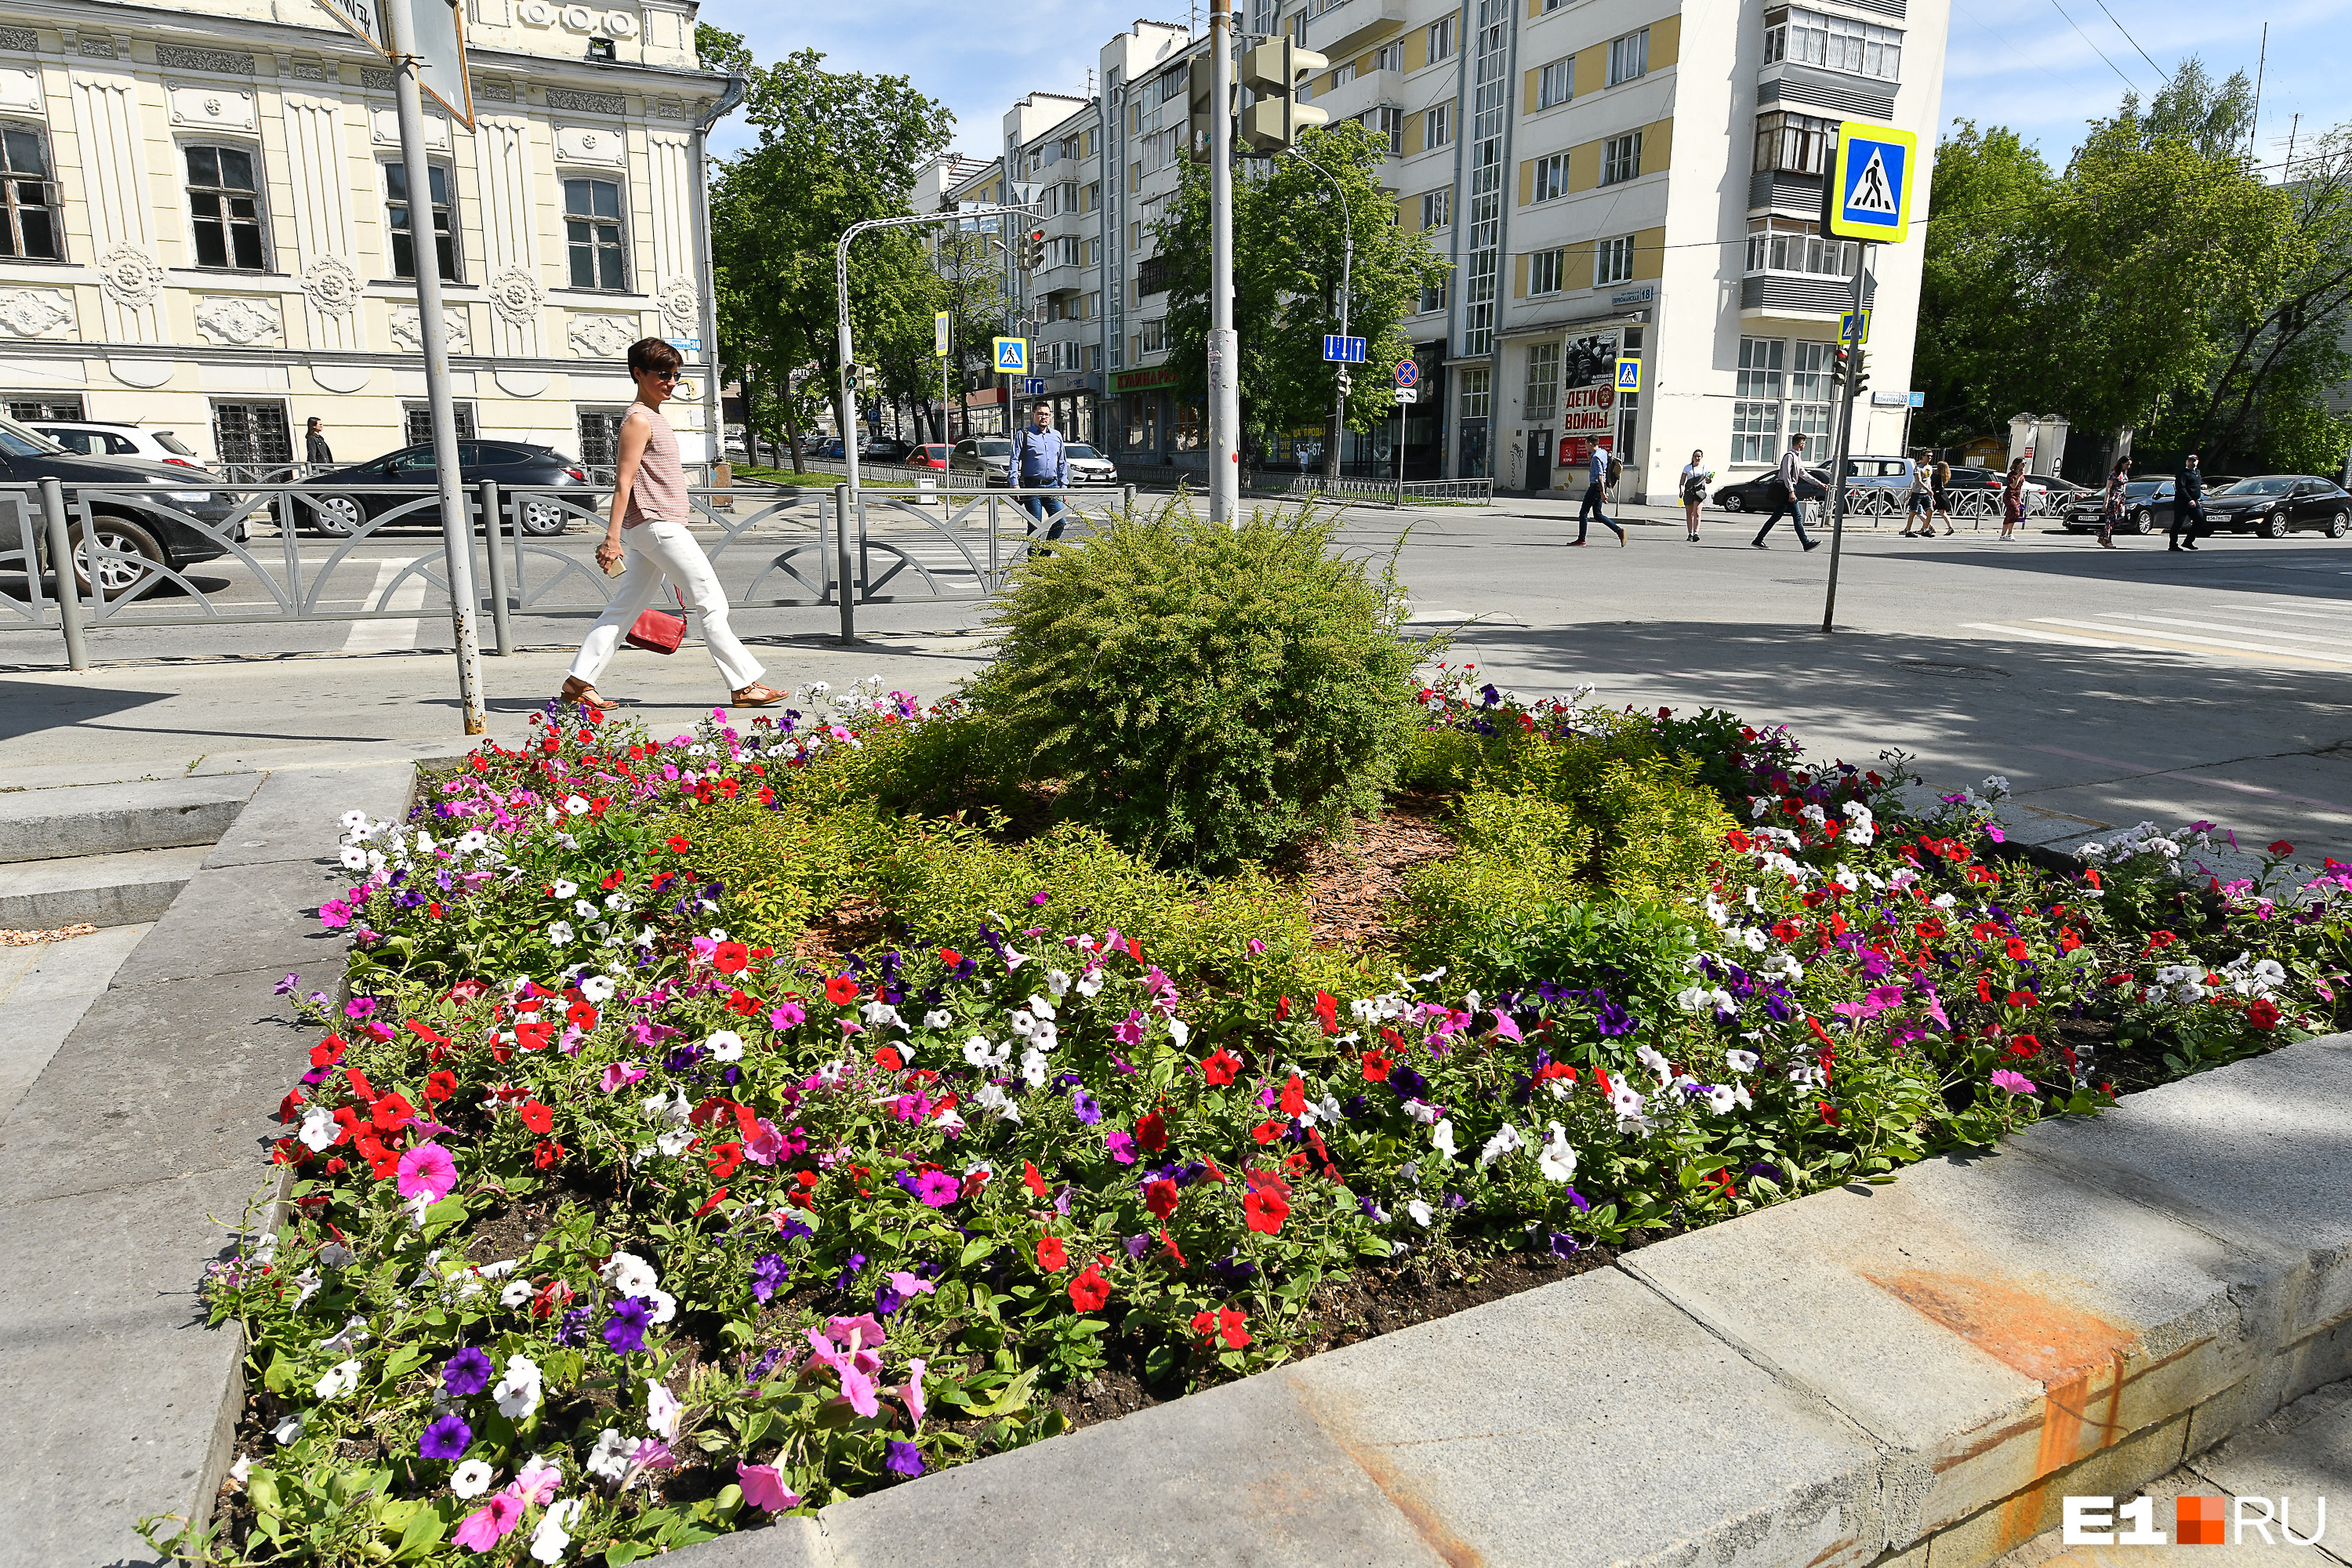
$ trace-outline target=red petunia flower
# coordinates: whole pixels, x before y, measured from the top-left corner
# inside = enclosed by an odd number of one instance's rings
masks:
[[[2268,852],[2272,857],[2284,858],[2293,855],[2294,847],[2291,842],[2282,839],[2268,845]]]
[[[1233,1083],[1241,1066],[1240,1059],[1221,1047],[1214,1054],[1201,1063],[1206,1083],[1211,1086],[1225,1086]]]
[[[1289,1016],[1291,1007],[1290,999],[1286,995],[1282,995],[1277,998],[1277,1003],[1274,1015],[1275,1021],[1279,1022],[1286,1020]]]
[[[550,1022],[535,1020],[518,1021],[515,1026],[518,1047],[526,1052],[534,1052],[545,1049],[553,1042],[555,1026]]]
[[[1363,1079],[1370,1082],[1385,1082],[1389,1078],[1393,1066],[1392,1058],[1383,1053],[1369,1050],[1361,1059],[1361,1071]]]
[[[551,1131],[553,1123],[551,1108],[533,1099],[526,1100],[520,1110],[520,1118],[527,1128],[535,1134],[544,1136]]]
[[[2276,1027],[2283,1016],[2280,1008],[2269,998],[2256,998],[2248,1005],[2246,1011],[2247,1021],[2255,1028],[2267,1031]]]
[[[1318,990],[1314,1008],[1315,1014],[1326,1034],[1337,1033],[1337,1001],[1330,994]]]
[[[324,1068],[341,1061],[345,1049],[345,1043],[338,1037],[331,1037],[313,1047],[310,1055],[310,1065],[314,1068]]]
[[[415,1119],[414,1106],[397,1092],[381,1097],[373,1107],[371,1119],[377,1129],[384,1132],[394,1131]]]
[[[1036,1166],[1031,1162],[1024,1160],[1024,1184],[1035,1197],[1042,1201],[1047,1194],[1047,1188]]]
[[[566,1021],[572,1026],[584,1032],[593,1030],[599,1023],[600,1016],[596,1008],[584,1001],[572,1003],[566,1011]]]
[[[1305,1107],[1303,1080],[1294,1073],[1288,1079],[1280,1095],[1279,1109],[1287,1116],[1296,1117],[1303,1113]]]
[[[960,967],[963,962],[962,955],[951,949],[942,948],[937,952],[941,963],[950,968]]]
[[[1174,1181],[1163,1177],[1156,1179],[1148,1184],[1145,1190],[1145,1204],[1156,1218],[1165,1222],[1173,1213],[1178,1205],[1180,1195]]]
[[[720,1186],[714,1190],[702,1205],[697,1208],[691,1217],[699,1218],[712,1212],[727,1196],[730,1189],[725,1186]]]
[[[1841,1126],[1841,1117],[1837,1108],[1826,1101],[1817,1101],[1817,1110],[1822,1121],[1832,1129]]]
[[[743,1154],[743,1145],[738,1142],[730,1141],[719,1145],[712,1152],[709,1164],[714,1177],[721,1182],[729,1179],[740,1165]]]
[[[551,1140],[542,1140],[535,1145],[533,1152],[534,1167],[542,1170],[549,1169],[564,1156],[568,1151],[561,1143]]]
[[[1082,1311],[1093,1311],[1101,1309],[1108,1300],[1110,1293],[1108,1282],[1098,1273],[1096,1265],[1090,1264],[1068,1284],[1067,1290],[1074,1308]]]
[[[1061,1238],[1050,1236],[1039,1237],[1035,1247],[1035,1258],[1039,1268],[1045,1272],[1056,1272],[1067,1266],[1066,1249]]]
[[[429,1074],[425,1083],[425,1092],[428,1101],[436,1103],[448,1100],[457,1091],[458,1081],[454,1072],[441,1070]]]
[[[667,846],[673,853],[685,854],[690,847],[689,841],[684,836],[673,836],[667,840]]]
[[[828,1002],[836,1005],[847,1005],[856,1001],[859,992],[857,982],[845,975],[837,975],[827,979],[825,985],[825,995]]]
[[[2031,958],[2031,950],[2028,944],[2021,939],[2012,937],[2007,940],[2004,945],[2004,950],[2008,958],[2014,962],[2024,963]]]
[[[1264,1122],[1253,1129],[1253,1136],[1261,1145],[1269,1142],[1283,1132],[1286,1124],[1280,1119],[1274,1119]]]
[[[1146,1115],[1138,1121],[1135,1133],[1137,1142],[1145,1152],[1155,1153],[1162,1152],[1167,1148],[1169,1141],[1162,1115],[1157,1110]]]
[[[887,1072],[898,1072],[904,1068],[904,1060],[897,1047],[886,1046],[877,1050],[873,1058],[877,1065]]]
[[[722,973],[730,974],[740,973],[747,966],[749,960],[748,944],[740,942],[729,941],[718,944],[714,957],[715,967]]]
[[[2038,1053],[2042,1047],[2037,1036],[2028,1033],[2012,1036],[2009,1047],[2009,1054],[2021,1058],[2030,1057]]]
[[[1248,1227],[1270,1236],[1278,1236],[1289,1211],[1289,1205],[1279,1195],[1268,1191],[1253,1191],[1244,1198],[1244,1207]]]

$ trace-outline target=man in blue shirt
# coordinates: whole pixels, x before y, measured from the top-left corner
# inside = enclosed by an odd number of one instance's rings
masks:
[[[1596,517],[1617,534],[1622,547],[1626,542],[1626,531],[1606,515],[1607,490],[1612,478],[1613,460],[1610,452],[1596,441],[1593,445],[1588,467],[1589,483],[1579,515],[1579,535],[1571,545],[1584,545],[1591,520]]]
[[[1063,436],[1053,426],[1051,405],[1039,401],[1033,409],[1033,424],[1017,431],[1007,461],[1007,479],[1015,489],[1066,489],[1069,488],[1068,456]],[[1034,542],[1039,523],[1045,521],[1051,508],[1052,522],[1045,536],[1049,542],[1060,539],[1065,522],[1063,501],[1058,495],[1020,495],[1020,501],[1032,516],[1026,532]]]

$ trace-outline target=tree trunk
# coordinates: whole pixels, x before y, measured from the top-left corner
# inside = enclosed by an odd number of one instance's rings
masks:
[[[802,437],[797,421],[796,397],[787,374],[782,399],[788,447],[784,459],[778,462],[776,467],[789,472],[799,472],[801,460]]]

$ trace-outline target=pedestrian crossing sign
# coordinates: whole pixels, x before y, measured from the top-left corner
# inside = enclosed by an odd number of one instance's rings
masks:
[[[1908,237],[1912,174],[1916,160],[1916,138],[1913,132],[1849,120],[1842,124],[1831,192],[1830,229],[1838,237],[1882,243],[1900,243]]]
[[[993,341],[995,371],[1000,374],[1026,375],[1028,369],[1028,340],[1017,337],[995,337]]]
[[[1621,393],[1640,393],[1642,362],[1637,358],[1621,357],[1615,361],[1615,389]]]

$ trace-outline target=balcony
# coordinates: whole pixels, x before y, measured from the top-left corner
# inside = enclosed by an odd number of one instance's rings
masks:
[[[1406,0],[1345,0],[1310,18],[1306,26],[1305,47],[1326,56],[1336,63],[1360,53],[1367,47],[1402,28],[1406,19]]]
[[[1768,65],[1759,72],[1757,98],[1759,110],[1781,106],[1865,115],[1883,121],[1892,117],[1897,84],[1789,60]]]
[[[1319,92],[1309,100],[1312,107],[1324,110],[1332,123],[1357,117],[1378,105],[1398,103],[1402,97],[1402,74],[1396,71],[1376,70],[1362,72],[1349,83]]]

